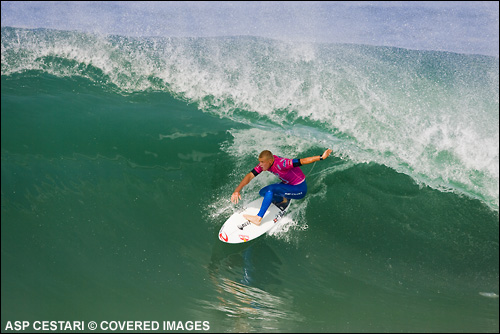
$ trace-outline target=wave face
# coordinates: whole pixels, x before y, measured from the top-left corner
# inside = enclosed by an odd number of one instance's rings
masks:
[[[80,32],[2,27],[1,55],[2,95],[2,300],[2,319],[30,319],[75,318],[65,304],[78,299],[81,319],[95,320],[95,301],[86,297],[90,292],[101,303],[106,319],[209,320],[213,331],[447,331],[498,331],[499,65],[495,57],[361,45],[296,43],[253,37],[181,38],[142,38],[89,34]],[[328,146],[335,151],[329,159],[303,167],[309,186],[308,196],[292,205],[290,215],[261,241],[238,248],[227,248],[217,240],[217,231],[230,214],[241,207],[230,204],[229,196],[244,175],[256,165],[259,152],[267,148],[277,155],[299,158],[321,154]],[[256,198],[259,188],[277,180],[271,175],[259,175],[244,190],[243,204]],[[140,311],[125,305],[141,305]]]
[[[498,211],[499,168],[498,59],[492,57],[416,51],[395,48],[348,45],[320,45],[294,44],[259,38],[214,38],[180,39],[105,37],[74,32],[2,28],[2,75],[35,70],[61,77],[83,77],[125,93],[152,91],[166,91],[177,97],[196,104],[202,110],[245,123],[257,122],[268,129],[276,127],[334,148],[338,156],[347,157],[356,163],[371,162],[384,165],[410,176],[417,182],[444,191],[452,191],[479,199]]]

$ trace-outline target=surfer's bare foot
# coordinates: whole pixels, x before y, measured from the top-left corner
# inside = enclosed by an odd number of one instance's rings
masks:
[[[283,205],[287,203],[288,202],[287,198],[284,197],[282,202],[276,204],[279,205]]]
[[[257,216],[256,216],[244,214],[243,217],[252,223],[256,225],[260,226],[262,218],[263,217]]]

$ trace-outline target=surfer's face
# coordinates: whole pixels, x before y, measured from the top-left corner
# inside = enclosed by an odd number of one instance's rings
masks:
[[[273,161],[274,159],[267,160],[263,158],[259,158],[259,164],[264,171],[266,171],[270,168],[273,163]]]

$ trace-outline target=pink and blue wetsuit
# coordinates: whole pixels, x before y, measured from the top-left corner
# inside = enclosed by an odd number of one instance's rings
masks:
[[[307,190],[307,185],[305,179],[305,175],[299,167],[301,164],[299,159],[287,159],[273,155],[274,161],[270,168],[267,170],[280,178],[282,183],[272,184],[261,189],[259,193],[264,199],[260,210],[258,216],[263,217],[272,202],[277,203],[282,202],[284,198],[291,199],[300,199],[306,196]],[[262,172],[263,170],[261,166],[257,165],[251,172],[256,176]]]

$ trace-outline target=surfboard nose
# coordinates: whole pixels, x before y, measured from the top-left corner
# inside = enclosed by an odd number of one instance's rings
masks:
[[[226,233],[224,232],[220,232],[219,235],[219,239],[224,242],[228,242],[228,237]]]

